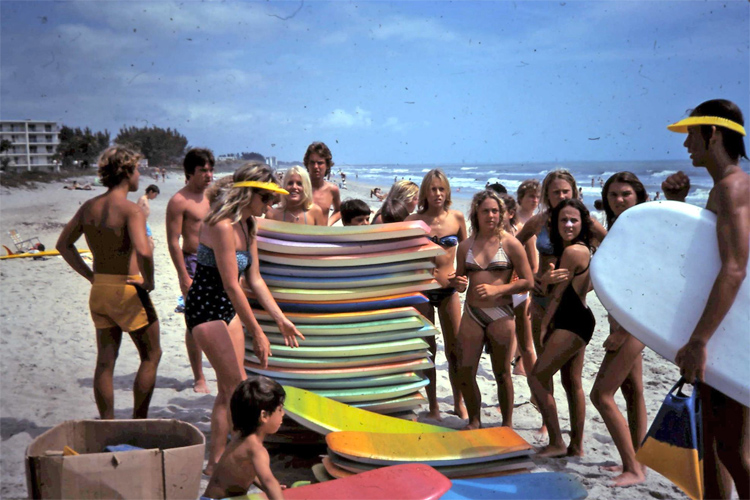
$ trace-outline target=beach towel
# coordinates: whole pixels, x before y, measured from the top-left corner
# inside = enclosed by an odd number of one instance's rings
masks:
[[[686,382],[681,378],[669,392],[636,455],[638,461],[663,475],[686,493],[691,499],[702,500],[704,491],[703,472],[702,419],[697,385],[689,396],[681,392]]]

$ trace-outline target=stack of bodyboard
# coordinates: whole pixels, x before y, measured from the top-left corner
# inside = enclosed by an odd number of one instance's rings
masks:
[[[302,389],[285,386],[286,393],[285,408],[287,416],[299,424],[325,436],[329,455],[322,460],[329,475],[338,478],[366,471],[403,463],[420,463],[430,465],[449,478],[463,478],[492,476],[522,472],[535,467],[529,456],[534,453],[531,445],[509,427],[499,427],[467,431],[456,431],[438,426],[415,422],[377,414],[345,405]]]
[[[415,409],[425,400],[418,391],[428,383],[421,371],[433,367],[425,338],[436,334],[436,328],[412,306],[427,301],[420,292],[440,287],[432,277],[433,257],[444,254],[444,250],[426,238],[430,228],[418,221],[370,226],[331,227],[309,226],[259,219],[258,226],[259,269],[272,295],[286,315],[306,338],[296,349],[285,346],[283,337],[273,319],[256,304],[253,311],[272,346],[273,356],[269,358],[267,369],[261,369],[252,351],[248,348],[245,364],[247,371],[271,377],[286,385],[312,390],[321,395],[363,408],[386,413]]]

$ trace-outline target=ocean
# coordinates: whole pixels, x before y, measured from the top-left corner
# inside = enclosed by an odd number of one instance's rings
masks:
[[[452,198],[457,199],[467,199],[490,183],[499,182],[505,186],[509,193],[514,194],[521,182],[527,179],[536,178],[541,182],[548,172],[561,168],[569,170],[575,178],[579,187],[583,188],[583,201],[591,209],[595,200],[601,198],[601,184],[616,172],[629,171],[635,174],[644,185],[652,200],[661,189],[661,183],[671,174],[681,170],[689,176],[691,181],[691,189],[686,201],[704,208],[713,182],[705,168],[693,167],[688,157],[683,160],[652,161],[576,162],[487,164],[399,165],[335,165],[331,177],[331,181],[339,181],[338,172],[343,169],[349,179],[380,187],[386,193],[395,179],[408,179],[420,184],[424,175],[433,168],[441,168],[451,182]],[[743,161],[742,168],[748,172],[748,163]],[[659,199],[665,199],[662,192]]]

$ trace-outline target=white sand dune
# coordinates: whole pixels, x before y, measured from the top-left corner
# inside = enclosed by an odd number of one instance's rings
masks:
[[[88,312],[89,285],[58,256],[43,260],[17,259],[0,262],[2,282],[0,353],[2,380],[0,386],[1,498],[17,498],[27,496],[23,459],[26,446],[38,435],[63,421],[98,417],[92,389],[96,350],[94,328]],[[167,251],[164,216],[169,198],[184,184],[182,176],[172,172],[165,183],[158,182],[162,194],[153,202],[150,221],[156,242],[156,288],[151,295],[161,322],[161,342],[163,353],[149,417],[178,419],[192,423],[208,435],[213,395],[197,394],[192,391],[192,375],[185,351],[183,315],[174,312],[179,291],[176,275]],[[584,458],[537,459],[538,471],[567,471],[580,478],[589,491],[589,498],[686,498],[682,492],[654,471],[649,473],[645,484],[613,491],[606,483],[614,474],[600,470],[600,466],[619,464],[619,456],[603,423],[593,406],[588,404]],[[100,186],[91,191],[67,191],[58,182],[32,190],[21,189],[3,190],[0,194],[2,243],[13,248],[7,230],[16,229],[25,237],[37,236],[51,250],[63,226],[85,200],[105,190]],[[653,419],[666,393],[679,376],[677,369],[647,348],[644,357],[644,381],[649,419]],[[272,450],[274,472],[283,484],[314,479],[309,468],[324,447],[287,447]],[[116,418],[129,418],[132,411],[132,385],[139,359],[130,339],[124,336],[114,379]],[[513,418],[518,432],[533,445],[545,444],[535,438],[534,430],[542,424],[540,414],[528,403],[530,393],[524,377],[514,376],[516,410]],[[600,346],[606,337],[606,313],[593,292],[588,298],[597,320],[597,329],[587,351],[583,376],[585,392],[589,393],[605,350]],[[483,398],[483,425],[500,425],[496,388],[487,355],[483,357],[478,376]],[[438,393],[444,415],[443,425],[458,428],[465,423],[448,413],[453,405],[447,374],[447,365],[441,344],[438,356]],[[369,187],[352,182],[341,197],[360,197],[376,210],[380,204],[369,197]],[[558,378],[556,392],[562,429],[569,428],[567,405]],[[215,391],[215,374],[203,360],[210,387]],[[457,208],[468,215],[468,206],[459,202]],[[141,182],[141,191],[151,182],[145,176]],[[618,394],[617,401],[624,412],[624,402]],[[130,196],[134,202],[142,192]]]

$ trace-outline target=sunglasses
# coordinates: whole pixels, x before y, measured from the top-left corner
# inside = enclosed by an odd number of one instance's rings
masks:
[[[275,199],[275,193],[274,193],[266,191],[258,194],[260,196],[260,200],[265,204],[269,204],[271,202]]]

